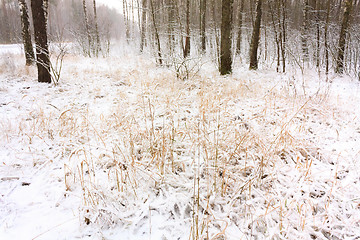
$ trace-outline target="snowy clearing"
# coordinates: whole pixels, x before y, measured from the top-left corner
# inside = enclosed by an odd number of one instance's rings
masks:
[[[125,51],[118,57],[92,59],[69,55],[65,59],[61,82],[58,86],[36,83],[36,67],[25,68],[23,56],[17,52],[7,53],[0,64],[0,239],[238,239],[360,239],[360,229],[360,85],[356,80],[345,77],[330,76],[328,82],[315,72],[278,74],[271,70],[250,71],[244,66],[235,66],[233,76],[221,77],[214,66],[207,61],[201,71],[188,80],[179,80],[171,69],[158,68],[148,56],[135,56]]]

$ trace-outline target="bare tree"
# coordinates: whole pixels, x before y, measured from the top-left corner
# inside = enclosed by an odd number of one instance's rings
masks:
[[[232,40],[231,42],[232,11],[233,0],[223,0],[222,3],[222,10],[221,31],[221,36],[220,57],[220,74],[223,75],[230,74],[232,71],[232,59],[231,46]]]
[[[21,15],[22,31],[22,35],[24,47],[26,61],[26,65],[31,65],[33,64],[35,59],[33,47],[31,38],[30,27],[29,17],[27,4],[25,0],[19,0],[19,3]]]
[[[154,5],[153,1],[155,0],[150,0],[150,4],[152,20],[153,24],[154,32],[157,48],[157,53],[158,57],[157,60],[160,65],[164,64],[163,63],[162,55],[161,50],[160,40],[158,28],[156,21]]]
[[[190,55],[190,0],[186,0],[186,29],[185,44],[183,52],[184,58],[185,58]]]
[[[45,8],[44,1],[42,0],[31,0],[31,5],[32,13],[34,28],[34,32],[36,48],[36,54],[38,74],[38,81],[40,82],[51,83],[50,64],[48,45],[47,34],[47,28]]]
[[[205,0],[200,0],[200,26],[201,50],[204,53],[206,50],[206,7],[207,1]]]
[[[256,17],[253,29],[251,41],[250,50],[250,64],[249,68],[253,70],[257,70],[258,68],[258,60],[257,53],[259,44],[260,36],[260,32],[262,13],[262,0],[257,0],[256,11]]]
[[[352,0],[346,0],[345,5],[344,13],[343,15],[341,28],[338,46],[338,50],[336,72],[342,74],[344,70],[344,64],[345,50],[346,42],[348,31],[349,26],[350,18],[353,2]]]
[[[147,0],[142,0],[141,9],[141,21],[140,38],[141,36],[140,43],[140,52],[143,52],[145,43],[146,32],[147,18],[146,20],[147,13],[146,9],[147,5]]]
[[[85,25],[88,42],[88,45],[87,54],[90,58],[91,56],[91,42],[92,42],[91,40],[90,27],[87,13],[86,0],[83,0],[83,10]]]
[[[127,0],[123,0],[123,13],[125,26],[126,32],[126,39],[128,43],[130,40],[130,24],[128,7]]]
[[[309,23],[309,17],[310,5],[309,0],[303,0],[303,22],[301,34],[302,48],[303,56],[303,60],[305,61],[309,61],[309,51],[307,39],[308,39]]]
[[[97,11],[96,4],[96,0],[93,0],[93,6],[94,16],[95,28],[96,40],[95,55],[97,58],[100,51],[101,53],[101,48],[100,37],[98,27]]]
[[[242,33],[243,24],[243,20],[244,4],[245,0],[240,0],[239,4],[238,17],[238,30],[236,46],[236,50],[237,54],[240,54],[241,52]]]
[[[324,32],[324,36],[325,54],[325,69],[327,75],[329,71],[329,52],[328,35],[328,31],[330,20],[330,12],[331,0],[328,0],[327,3],[326,18]]]

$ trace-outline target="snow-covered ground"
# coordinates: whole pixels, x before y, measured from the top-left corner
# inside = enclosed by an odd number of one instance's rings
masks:
[[[36,67],[25,67],[21,51],[6,53],[2,53],[0,65],[0,239],[245,239],[360,239],[360,87],[359,82],[348,77],[329,76],[329,81],[325,81],[325,76],[309,70],[303,75],[291,70],[286,74],[278,74],[271,70],[250,71],[244,66],[236,66],[233,76],[220,77],[212,63],[204,62],[201,71],[185,81],[177,79],[172,69],[156,67],[152,59],[125,51],[116,57],[91,59],[70,55],[66,56],[61,82],[58,86],[36,83]]]

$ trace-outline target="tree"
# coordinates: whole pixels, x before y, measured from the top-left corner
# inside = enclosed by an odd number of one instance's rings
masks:
[[[101,53],[101,48],[100,37],[98,28],[97,11],[96,4],[96,0],[93,0],[93,6],[94,16],[95,28],[96,40],[95,55],[97,58],[100,51]]]
[[[221,35],[220,56],[220,74],[223,75],[230,74],[232,71],[232,63],[231,42],[231,38],[232,14],[232,10],[233,0],[223,0],[222,3],[222,10],[221,31]]]
[[[329,71],[329,55],[328,32],[329,25],[330,19],[330,12],[331,0],[328,0],[327,3],[326,18],[325,22],[324,35],[325,59],[325,69],[327,75]]]
[[[36,54],[38,74],[38,81],[40,82],[51,83],[50,66],[50,62],[48,46],[47,31],[47,25],[44,1],[42,0],[31,0],[31,5],[32,13],[34,28],[34,32],[36,48]]]
[[[152,20],[153,24],[154,32],[157,48],[157,53],[158,57],[157,60],[160,65],[164,64],[163,63],[162,55],[161,50],[161,46],[159,33],[158,28],[156,21],[154,5],[153,0],[150,0],[150,5]]]
[[[307,40],[308,39],[309,17],[310,5],[309,0],[303,0],[303,22],[301,34],[302,48],[303,55],[303,59],[304,61],[308,61],[309,59],[309,52]]]
[[[186,31],[185,44],[183,52],[184,58],[185,58],[190,55],[190,0],[186,0]]]
[[[204,53],[206,50],[206,0],[200,0],[200,29],[201,47],[201,51]]]
[[[31,37],[30,29],[30,25],[28,13],[28,8],[25,0],[19,0],[19,3],[21,15],[22,31],[22,35],[24,47],[26,61],[26,65],[31,65],[33,64],[35,59],[33,47]]]
[[[343,16],[338,46],[338,50],[336,72],[342,74],[344,70],[344,64],[345,50],[346,42],[350,19],[353,1],[351,0],[347,0],[345,3],[345,7]]]
[[[90,27],[87,13],[86,0],[83,0],[82,5],[83,3],[83,10],[85,25],[88,42],[88,45],[87,54],[90,58],[91,56],[91,40]]]
[[[259,44],[260,36],[261,19],[262,15],[262,0],[258,0],[257,2],[256,9],[256,17],[253,29],[251,41],[250,50],[250,64],[249,68],[253,70],[257,70],[258,68],[258,64],[257,53]]]
[[[145,43],[146,30],[147,20],[146,18],[147,14],[146,15],[147,0],[142,0],[141,15],[141,25],[140,32],[141,30],[140,36],[141,34],[140,47],[140,52],[143,52]]]
[[[245,2],[244,0],[240,0],[238,14],[238,32],[236,46],[236,51],[239,55],[241,52],[242,33],[243,21],[244,3]]]

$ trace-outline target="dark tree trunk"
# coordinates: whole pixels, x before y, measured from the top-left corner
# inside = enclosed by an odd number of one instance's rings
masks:
[[[316,0],[316,35],[316,66],[319,70],[320,66],[320,25],[321,17],[320,13],[321,11],[320,4],[320,0]]]
[[[183,52],[184,58],[185,58],[190,55],[190,0],[186,0],[186,36],[185,40],[184,53]]]
[[[206,3],[207,5],[206,0],[200,0],[200,26],[201,50],[204,53],[206,50]]]
[[[344,70],[344,64],[345,50],[347,34],[349,25],[351,12],[353,3],[352,0],[347,0],[345,3],[345,8],[342,23],[340,34],[340,36],[338,46],[338,51],[337,60],[336,73],[338,73],[342,74]]]
[[[282,57],[283,69],[284,74],[286,71],[286,55],[285,51],[286,47],[286,35],[287,37],[286,28],[286,14],[287,16],[286,11],[286,0],[281,0],[282,8],[282,33],[281,50]]]
[[[223,0],[222,3],[222,11],[221,32],[221,36],[220,57],[220,74],[223,75],[230,74],[232,71],[232,59],[231,46],[232,40],[231,42],[232,18],[232,10],[233,0]]]
[[[38,74],[38,81],[40,82],[51,83],[50,66],[49,52],[48,47],[47,32],[47,28],[45,8],[43,0],[31,0],[32,17],[33,17],[34,30],[36,49],[36,54]]]
[[[21,13],[22,33],[22,35],[24,47],[26,61],[26,65],[31,65],[33,64],[35,59],[33,47],[31,38],[30,27],[29,17],[28,12],[28,8],[25,0],[19,0],[19,4]]]
[[[156,22],[155,12],[153,0],[150,0],[151,13],[152,19],[154,30],[155,37],[157,48],[157,52],[158,58],[157,60],[160,65],[164,64],[163,63],[161,50],[160,39],[158,29]]]
[[[324,36],[325,52],[325,69],[327,75],[329,71],[329,54],[328,37],[328,31],[330,19],[330,12],[331,0],[328,0],[327,2],[326,19],[324,32]]]
[[[250,48],[250,64],[249,68],[253,70],[257,70],[258,68],[258,60],[257,53],[259,44],[260,36],[261,19],[262,15],[262,0],[258,0],[257,2],[256,11],[256,17],[252,35],[251,43]]]

